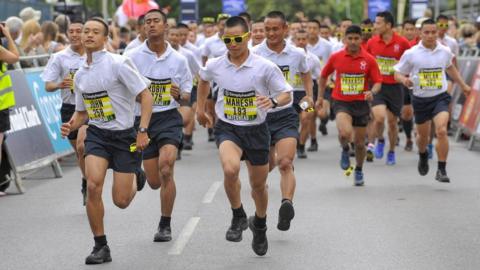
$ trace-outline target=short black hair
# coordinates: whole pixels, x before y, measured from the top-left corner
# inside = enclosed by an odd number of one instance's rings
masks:
[[[361,35],[362,33],[361,27],[357,25],[352,25],[348,27],[345,32],[345,35],[354,34],[356,34]]]
[[[177,26],[178,29],[181,29],[182,28],[190,30],[190,29],[187,24],[182,23],[178,23]]]
[[[140,15],[137,21],[137,25],[144,25],[145,21],[145,14],[141,15]]]
[[[264,23],[265,17],[263,16],[253,22],[254,23]]]
[[[412,19],[406,19],[402,24],[403,28],[404,27],[408,24],[415,26],[416,25],[416,21]]]
[[[424,25],[436,25],[436,24],[435,20],[431,19],[427,19],[423,21],[421,25],[421,27],[422,29]]]
[[[321,23],[317,20],[316,19],[312,19],[308,21],[310,22],[308,23],[313,23],[318,24],[316,25],[320,28],[321,27]]]
[[[88,19],[87,22],[92,21],[98,22],[102,24],[104,28],[104,36],[108,36],[109,34],[109,26],[107,24],[102,18],[98,17],[92,17]]]
[[[321,30],[322,28],[325,29],[329,29],[330,31],[330,27],[329,26],[325,24],[321,24],[320,27]]]
[[[303,29],[299,29],[295,34],[296,37],[296,34],[308,34],[306,30]]]
[[[353,22],[354,21],[350,18],[346,17],[344,18],[342,18],[340,22],[340,23],[345,21],[349,21]]]
[[[266,19],[269,18],[269,19],[273,19],[277,18],[282,20],[285,24],[287,21],[286,17],[284,13],[280,11],[272,11],[270,12],[266,15]]]
[[[235,16],[228,18],[226,22],[225,23],[225,27],[228,28],[239,26],[240,26],[243,28],[244,32],[249,32],[249,27],[247,24],[247,23],[243,17],[238,16]]]
[[[145,17],[148,14],[154,13],[158,13],[161,14],[162,18],[162,20],[165,24],[167,21],[167,16],[162,10],[158,9],[153,9],[149,10],[149,11],[145,13]]]
[[[390,23],[391,27],[393,28],[395,26],[395,22],[394,17],[392,13],[388,11],[383,11],[376,14],[376,17],[380,17],[383,18],[386,23]]]
[[[75,17],[71,19],[70,24],[84,24],[83,18],[82,20],[80,17]]]
[[[373,24],[373,23],[370,18],[369,18],[362,20],[361,24],[370,25],[368,24]]]
[[[447,20],[448,22],[449,18],[449,17],[445,15],[441,14],[437,16],[436,21],[443,20]]]
[[[248,12],[245,11],[240,13],[239,12],[238,16],[247,18],[248,22],[252,21],[252,17],[251,16]]]

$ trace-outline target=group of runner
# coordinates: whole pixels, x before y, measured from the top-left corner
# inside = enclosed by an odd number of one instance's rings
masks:
[[[243,231],[249,227],[253,234],[252,249],[258,256],[266,255],[268,248],[266,216],[268,202],[267,177],[276,166],[279,170],[282,200],[279,207],[277,229],[288,231],[295,214],[293,203],[296,183],[294,167],[295,156],[307,159],[307,152],[318,152],[317,129],[324,135],[328,135],[327,122],[335,119],[340,147],[340,168],[353,171],[355,187],[364,185],[363,162],[383,158],[385,143],[384,130],[387,126],[388,150],[386,156],[386,165],[395,165],[399,120],[407,136],[405,150],[412,151],[412,134],[415,122],[419,155],[418,170],[422,176],[429,172],[429,153],[433,154],[432,141],[436,137],[437,169],[435,179],[441,182],[449,182],[446,167],[448,148],[447,131],[452,84],[457,83],[467,96],[470,90],[455,68],[458,48],[454,40],[445,35],[445,17],[403,22],[403,35],[394,31],[395,21],[391,12],[378,12],[374,22],[366,20],[355,26],[350,19],[343,19],[334,38],[330,28],[316,20],[289,23],[281,11],[273,11],[253,22],[247,12],[236,17],[223,14],[202,20],[203,34],[197,36],[195,23],[168,26],[166,14],[154,8],[138,19],[139,36],[127,46],[123,55],[106,52],[105,46],[109,41],[109,26],[100,18],[90,18],[86,22],[74,21],[68,27],[69,47],[51,57],[42,75],[48,91],[62,90],[62,134],[68,137],[76,151],[83,177],[81,189],[95,243],[93,250],[86,260],[87,265],[112,261],[103,224],[104,210],[102,194],[107,169],[113,169],[113,203],[120,208],[126,208],[147,182],[152,189],[160,189],[160,218],[154,242],[164,242],[172,240],[171,220],[176,194],[174,168],[181,151],[193,150],[195,121],[209,130],[208,141],[216,141],[224,176],[224,186],[232,211],[231,223],[226,232],[226,241],[241,242]],[[246,162],[255,208],[255,214],[248,218],[242,204],[239,174],[242,159]],[[356,161],[354,167],[350,160],[353,155]]]

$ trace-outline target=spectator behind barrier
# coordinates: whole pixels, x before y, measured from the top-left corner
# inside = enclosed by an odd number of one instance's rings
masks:
[[[20,52],[19,52],[21,56],[31,56],[45,54],[46,52],[42,46],[43,42],[43,38],[40,24],[36,20],[32,19],[24,23],[22,30],[22,37],[20,43]],[[45,65],[49,59],[40,59],[36,60],[21,60],[21,67],[32,67],[40,65],[41,66]]]
[[[58,32],[56,41],[62,44],[63,45],[68,45],[67,30],[71,22],[68,16],[61,14],[56,17],[54,21],[55,23],[58,27]]]
[[[19,46],[22,32],[23,22],[19,17],[18,17],[13,16],[6,19],[5,24],[9,31],[12,38],[15,42],[16,45]]]
[[[36,10],[31,7],[26,7],[20,11],[19,16],[23,21],[24,22],[26,22],[30,20],[34,20],[38,22],[41,18],[41,11]]]
[[[64,47],[62,44],[57,42],[58,30],[58,25],[51,21],[44,21],[46,22],[42,23],[41,29],[43,37],[43,42],[42,44],[43,48],[48,54],[52,54],[59,51],[63,49]]]

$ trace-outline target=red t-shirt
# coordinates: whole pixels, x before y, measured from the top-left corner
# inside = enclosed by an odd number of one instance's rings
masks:
[[[355,55],[351,55],[347,53],[346,49],[343,49],[331,55],[327,63],[322,70],[321,77],[326,79],[331,73],[336,72],[335,86],[332,93],[332,97],[336,100],[349,102],[354,101],[361,101],[365,100],[364,92],[369,90],[370,83],[382,83],[382,77],[378,65],[373,57],[365,51],[362,48],[359,53]]]
[[[394,32],[391,40],[387,45],[378,34],[376,35],[369,40],[367,44],[367,50],[376,60],[380,69],[383,79],[383,84],[398,84],[394,78],[394,71],[393,67],[398,61],[406,50],[408,50],[410,47],[409,43],[407,39],[399,35]]]
[[[367,46],[368,40],[366,41],[362,41],[361,45],[362,49],[366,51],[367,50]]]
[[[412,47],[418,44],[421,39],[419,38],[421,37],[416,37],[416,38],[410,41],[409,42],[410,47]]]

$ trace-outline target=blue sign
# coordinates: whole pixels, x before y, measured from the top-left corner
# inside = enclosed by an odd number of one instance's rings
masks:
[[[233,16],[235,16],[242,12],[246,11],[245,0],[223,0],[223,13],[229,14]]]
[[[377,13],[385,11],[389,11],[392,12],[392,1],[390,0],[369,0],[368,5],[368,17],[373,21],[374,21]]]
[[[410,3],[410,9],[409,7],[410,13],[410,18],[419,18],[424,17],[424,14],[428,7],[428,0],[411,0]]]
[[[198,5],[197,0],[181,0],[180,5],[181,11],[180,18],[182,22],[187,23],[191,21],[197,22],[198,20]]]
[[[51,143],[56,154],[63,154],[73,150],[67,138],[62,138],[60,129],[62,124],[60,112],[62,104],[61,96],[59,91],[57,91],[50,93],[45,90],[44,83],[40,76],[40,71],[35,72],[26,73],[26,78],[36,104],[38,106],[37,111],[39,111]]]

